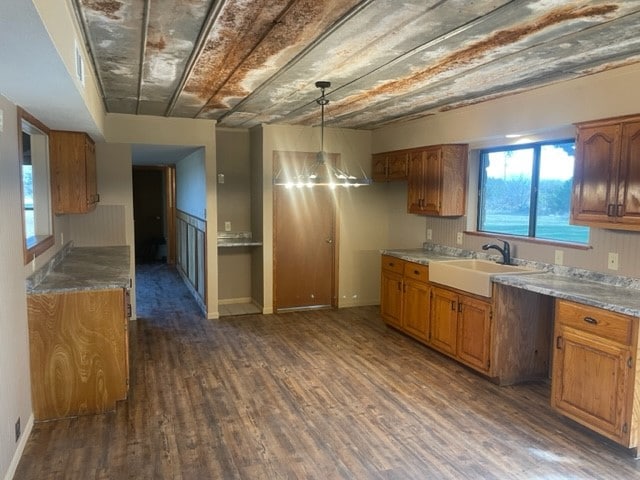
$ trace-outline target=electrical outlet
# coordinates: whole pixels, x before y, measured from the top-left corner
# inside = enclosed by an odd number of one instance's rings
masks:
[[[463,232],[457,232],[456,242],[458,245],[462,245],[463,243]]]
[[[432,229],[428,228],[430,229],[427,229],[427,235],[426,233],[427,240],[432,240]]]
[[[618,270],[619,260],[618,253],[614,253],[610,252],[608,254],[607,268],[611,270]]]
[[[3,131],[3,110],[0,109],[0,133],[4,132]]]
[[[224,226],[226,232],[230,232],[231,230],[231,222],[229,221],[225,221]]]
[[[21,429],[20,418],[19,416],[15,424],[15,442],[18,442],[19,438],[21,434]]]
[[[563,257],[563,250],[555,250],[555,258],[554,263],[557,265],[563,265],[564,262]]]
[[[225,182],[225,175],[221,173],[217,175],[217,179],[219,184],[224,184]]]

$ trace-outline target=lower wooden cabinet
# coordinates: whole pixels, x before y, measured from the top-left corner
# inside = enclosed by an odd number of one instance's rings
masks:
[[[502,285],[494,285],[492,298],[481,297],[429,282],[427,266],[383,254],[381,277],[381,316],[387,324],[413,337],[422,343],[482,373],[498,384],[505,385],[528,381],[548,378],[553,318],[553,298]]]
[[[435,348],[480,371],[488,373],[490,364],[490,342],[492,307],[491,303],[447,289],[437,287],[433,287],[431,305],[431,326],[430,345]]]
[[[129,311],[127,291],[123,289],[108,289],[27,295],[29,332],[32,397],[35,420],[47,420],[79,415],[101,413],[115,409],[116,402],[127,397],[129,376],[128,357],[128,321]]]
[[[640,405],[633,397],[640,397],[636,383],[638,319],[608,311],[559,299],[556,304],[551,405],[559,412],[617,442],[627,447],[638,447]]]
[[[430,290],[428,282],[428,266],[406,261],[390,256],[382,255],[381,288],[381,314],[386,323],[407,333],[422,341],[427,341],[429,332]]]

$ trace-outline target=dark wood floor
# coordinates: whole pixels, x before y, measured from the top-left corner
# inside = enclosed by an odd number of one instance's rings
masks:
[[[15,479],[235,479],[338,479],[342,478],[373,479],[621,479],[640,478],[640,465],[626,451],[553,413],[548,405],[549,389],[545,384],[499,387],[383,325],[375,307],[262,316],[229,317],[216,321],[205,320],[174,272],[159,266],[144,266],[138,285],[139,318],[132,328],[132,381],[129,401],[120,404],[115,413],[36,424],[16,473]]]

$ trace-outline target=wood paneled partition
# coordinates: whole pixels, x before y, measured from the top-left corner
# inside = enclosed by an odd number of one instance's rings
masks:
[[[176,264],[179,271],[204,313],[206,314],[207,310],[206,303],[206,221],[182,211],[177,210],[176,215],[176,237],[177,253]]]

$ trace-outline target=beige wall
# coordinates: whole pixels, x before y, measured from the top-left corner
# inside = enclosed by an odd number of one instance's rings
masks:
[[[18,151],[17,107],[0,95],[0,110],[3,114],[4,126],[0,136],[0,218],[0,272],[0,361],[0,477],[4,478],[6,473],[14,470],[33,422],[31,402],[28,331],[25,287],[24,282],[25,277],[22,252],[23,238],[22,232],[20,178]],[[19,417],[24,431],[21,442],[16,444],[12,435],[14,423]]]
[[[250,152],[251,174],[251,218],[252,234],[254,239],[264,242],[264,227],[265,217],[263,204],[264,200],[264,188],[266,180],[263,149],[264,137],[263,126],[258,126],[250,129]],[[265,306],[265,284],[266,280],[265,265],[266,259],[265,246],[263,242],[263,246],[255,247],[252,252],[251,265],[251,296],[254,302],[262,309],[263,313],[272,313],[272,306],[270,302],[268,310]]]
[[[503,145],[511,142],[503,136],[508,133],[521,133],[533,141],[568,138],[574,134],[573,122],[637,113],[640,112],[640,65],[634,65],[503,98],[409,122],[385,127],[373,132],[373,151],[377,152],[440,143],[466,142],[474,149],[490,146]],[[590,250],[541,245],[525,240],[513,242],[516,257],[553,263],[556,248],[564,251],[564,264],[612,274],[635,276],[640,275],[640,257],[636,254],[640,247],[640,233],[620,232],[591,228]],[[469,216],[456,219],[442,219],[409,215],[398,210],[389,219],[391,225],[410,225],[415,248],[426,242],[426,228],[433,229],[433,242],[477,251],[489,239],[465,234],[462,246],[456,244],[456,233],[475,228],[475,200],[477,192],[477,152],[472,151],[469,172]],[[617,272],[606,269],[607,252],[618,252],[620,268]],[[415,223],[407,217],[418,219]]]
[[[231,232],[253,232],[251,221],[251,188],[250,135],[248,130],[236,129],[226,129],[216,128],[216,153],[217,173],[224,175],[224,183],[217,185],[218,215],[217,231],[224,231],[225,222],[231,222]],[[218,269],[219,303],[243,303],[250,302],[252,298],[252,256],[255,248],[218,248]]]
[[[377,303],[379,296],[379,249],[388,246],[388,221],[385,186],[376,185],[350,190],[336,189],[338,212],[339,261],[338,282],[338,302],[340,307],[371,304]],[[320,145],[320,128],[278,125],[263,125],[262,130],[262,220],[264,245],[262,259],[264,291],[264,313],[272,311],[273,305],[273,199],[272,175],[274,151],[316,152]],[[340,153],[342,162],[350,166],[361,165],[369,174],[371,159],[371,133],[366,131],[327,128],[325,132],[325,150],[330,153]]]
[[[217,251],[217,240],[215,228],[217,221],[216,156],[215,121],[116,114],[108,114],[105,121],[105,137],[108,143],[125,144],[105,157],[99,156],[98,162],[115,162],[116,168],[124,168],[128,163],[129,177],[131,168],[131,144],[196,146],[204,147],[206,180],[207,252],[207,302],[209,318],[218,318],[218,302],[217,255],[212,253]],[[118,202],[132,211],[133,198],[130,192],[121,192]],[[133,216],[127,224],[127,236],[133,248]]]

